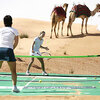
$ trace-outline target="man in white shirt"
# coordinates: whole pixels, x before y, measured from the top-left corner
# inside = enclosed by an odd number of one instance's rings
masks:
[[[30,52],[30,55],[33,56],[41,56],[41,54],[39,50],[41,48],[48,50],[50,50],[46,47],[44,47],[42,46],[43,42],[43,37],[45,36],[45,32],[43,31],[39,33],[41,34],[40,35],[34,39]],[[43,58],[37,58],[40,62],[42,67],[43,73],[41,74],[46,75],[48,74],[45,72],[45,70]],[[30,75],[29,71],[31,66],[34,61],[34,58],[31,58],[31,61],[26,72],[26,75]]]
[[[0,68],[1,68],[3,61],[7,61],[8,64],[10,68],[12,75],[13,88],[12,91],[15,92],[19,92],[19,90],[17,88],[16,83],[17,85],[17,81],[16,66],[16,61],[15,56],[13,50],[14,49],[15,49],[18,43],[19,37],[18,39],[18,34],[19,34],[16,29],[15,29],[11,27],[12,25],[12,17],[10,15],[6,15],[4,18],[4,23],[5,27],[1,28],[0,29]]]

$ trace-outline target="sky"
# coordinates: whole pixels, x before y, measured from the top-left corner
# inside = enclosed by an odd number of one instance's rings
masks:
[[[89,10],[93,10],[98,2],[99,4],[100,2],[100,0],[0,0],[0,20],[2,20],[4,16],[9,14],[10,15],[14,18],[26,18],[39,20],[48,21],[52,20],[50,18],[50,16],[52,11],[55,6],[61,6],[65,3],[68,3],[69,4],[67,12],[67,16],[66,23],[68,20],[69,13],[73,5],[73,3],[77,4],[81,3],[79,4],[85,4],[91,9]],[[98,14],[99,16],[100,14],[98,12],[95,16],[90,18],[89,21],[90,24],[98,24],[100,21],[100,16],[98,18]],[[75,19],[77,20],[74,22],[79,23],[82,21],[80,19]],[[94,18],[96,17],[97,19]]]

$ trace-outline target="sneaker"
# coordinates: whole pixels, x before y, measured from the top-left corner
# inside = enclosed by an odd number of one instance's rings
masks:
[[[20,92],[19,89],[15,88],[11,90],[13,91],[11,92],[16,92],[16,93]]]
[[[42,74],[43,75],[47,76],[48,74],[47,73],[43,71]]]
[[[29,75],[27,76],[31,75],[29,71],[26,71],[26,75]]]

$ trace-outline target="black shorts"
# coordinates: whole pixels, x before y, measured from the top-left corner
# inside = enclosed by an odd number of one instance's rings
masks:
[[[15,56],[13,50],[14,49],[8,48],[6,48],[0,47],[0,61],[16,61]]]

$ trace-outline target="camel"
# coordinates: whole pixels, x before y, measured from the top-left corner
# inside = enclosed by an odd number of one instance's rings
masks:
[[[74,22],[75,18],[81,18],[82,19],[81,32],[82,36],[83,35],[83,31],[84,19],[86,19],[85,26],[85,30],[87,35],[88,34],[87,29],[87,25],[88,19],[90,16],[94,16],[96,13],[97,12],[100,10],[100,4],[97,4],[95,9],[92,11],[90,11],[90,15],[88,16],[84,14],[80,15],[81,16],[76,17],[75,12],[73,11],[70,12],[69,20],[67,28],[67,36],[69,36],[69,30],[70,28],[71,36],[73,36],[71,27],[73,22]],[[87,7],[87,9],[89,8],[85,5],[82,5]],[[82,12],[80,11],[79,9],[80,13]],[[75,6],[74,5],[74,7],[75,7]],[[77,12],[76,11],[76,13],[77,13]]]
[[[62,28],[61,33],[63,36],[63,26],[65,21],[66,15],[68,4],[66,3],[62,6],[64,7],[59,7],[59,6],[54,8],[54,10],[52,12],[51,17],[52,21],[51,34],[50,38],[52,38],[52,33],[54,29],[55,37],[58,38],[58,35],[60,23],[62,20]],[[56,27],[58,23],[58,30],[56,35]]]

